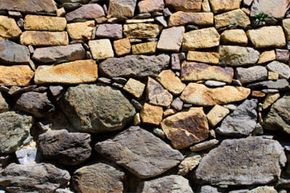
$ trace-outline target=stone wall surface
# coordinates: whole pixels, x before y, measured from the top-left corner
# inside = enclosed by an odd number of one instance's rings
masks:
[[[290,192],[290,13],[290,0],[0,0],[0,192],[15,193],[285,193]]]

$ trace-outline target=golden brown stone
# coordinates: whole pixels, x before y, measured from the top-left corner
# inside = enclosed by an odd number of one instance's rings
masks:
[[[154,38],[158,36],[160,32],[160,26],[156,24],[146,23],[137,23],[133,24],[125,24],[124,27],[123,31],[124,33],[127,38]]]
[[[219,53],[215,52],[207,52],[193,51],[189,51],[187,55],[187,60],[192,61],[207,63],[214,64],[218,64],[219,62]]]
[[[240,8],[240,5],[242,0],[210,0],[210,2],[213,12],[216,13],[224,12]]]
[[[61,31],[65,30],[66,26],[67,23],[65,18],[59,17],[42,16],[36,15],[27,15],[26,17],[25,15],[24,25],[24,29],[26,30],[45,31]]]
[[[201,11],[202,5],[202,0],[165,0],[166,6],[172,7],[176,10],[187,11]]]
[[[147,42],[143,43],[132,45],[132,53],[135,54],[152,54],[156,52],[157,42]]]
[[[119,40],[114,41],[113,45],[114,45],[115,52],[117,56],[121,56],[127,54],[129,54],[131,50],[131,44],[129,39],[128,38],[124,38]]]
[[[69,41],[68,37],[67,32],[54,32],[28,31],[24,31],[20,37],[21,44],[27,45],[42,46],[53,46],[64,45],[68,45]]]
[[[167,90],[176,95],[180,94],[182,92],[186,85],[183,83],[181,81],[175,74],[173,71],[169,70],[164,70],[158,75],[157,79]]]
[[[100,39],[96,40],[92,40],[88,43],[93,57],[94,59],[99,60],[114,57],[114,52],[111,43],[109,39]]]
[[[217,15],[214,17],[215,21],[215,26],[217,29],[229,26],[234,26],[244,28],[251,24],[249,17],[240,9],[235,10],[231,11],[221,14]]]
[[[228,109],[224,107],[219,105],[215,105],[210,111],[207,115],[207,119],[208,119],[210,125],[214,127],[215,126],[221,121],[230,113],[229,109]]]
[[[202,26],[208,26],[213,25],[214,21],[214,18],[213,13],[209,12],[187,12],[179,11],[172,14],[169,19],[169,26],[175,26],[191,24]]]
[[[152,12],[157,11],[162,11],[164,8],[164,4],[163,0],[159,1],[153,0],[143,0],[138,3],[138,6],[140,13]]]
[[[22,32],[21,30],[16,23],[15,20],[6,16],[1,16],[0,14],[0,38],[7,39],[19,37]]]
[[[145,88],[145,84],[144,84],[141,82],[137,80],[130,78],[127,82],[123,88],[123,89],[137,98],[140,98],[143,94]]]
[[[87,22],[83,22],[71,23],[67,25],[67,31],[70,37],[75,40],[90,40],[94,38],[93,35],[95,28],[95,21],[85,21]]]
[[[9,86],[28,86],[33,77],[34,73],[31,68],[27,65],[14,65],[12,66],[0,66],[0,85]]]
[[[145,103],[140,113],[141,119],[143,123],[151,124],[155,125],[159,125],[162,120],[163,112],[163,111],[162,107],[157,106],[148,104],[149,103]]]
[[[286,34],[286,38],[289,42],[290,38],[290,19],[284,19],[282,23],[283,25],[284,30]]]
[[[248,39],[246,34],[244,30],[240,29],[231,29],[233,30],[228,30],[224,31],[221,35],[221,42],[223,42],[225,44],[230,44],[247,45],[248,43]]]

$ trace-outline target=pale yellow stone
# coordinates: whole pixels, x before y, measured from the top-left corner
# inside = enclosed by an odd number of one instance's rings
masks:
[[[215,52],[209,52],[193,51],[189,51],[187,55],[187,60],[192,61],[208,63],[213,64],[218,64],[219,62],[219,53]]]
[[[215,21],[215,26],[217,29],[229,26],[234,26],[244,28],[251,24],[249,17],[240,9],[235,10],[231,11],[221,14],[217,15],[214,17]]]
[[[20,39],[21,44],[27,45],[40,46],[53,46],[68,45],[69,41],[69,40],[67,32],[56,32],[38,31],[26,31],[21,34]]]
[[[279,78],[279,73],[271,71],[268,71],[268,79],[271,80],[278,80]]]
[[[202,5],[202,11],[205,12],[211,12],[211,9],[210,5],[209,0],[203,0]]]
[[[151,105],[147,103],[145,103],[140,113],[141,119],[143,123],[151,124],[155,125],[159,125],[161,123],[163,114],[163,108],[159,106]]]
[[[202,158],[199,154],[191,153],[193,154],[191,154],[183,160],[182,161],[178,166],[178,174],[184,176],[194,169],[195,168],[197,167],[200,162]]]
[[[163,114],[163,116],[164,118],[174,114],[177,112],[173,109],[166,109]]]
[[[45,31],[61,31],[65,30],[67,23],[65,18],[61,17],[42,16],[38,15],[26,15],[24,21],[24,29],[26,30]]]
[[[114,57],[114,51],[113,51],[111,43],[109,39],[101,39],[97,40],[92,40],[88,42],[93,58],[97,60],[105,59],[107,58]]]
[[[192,24],[200,26],[210,26],[214,24],[214,17],[213,13],[209,12],[188,12],[178,11],[174,13],[169,17],[168,25],[171,26],[178,26],[183,25]]]
[[[95,21],[88,21],[84,22],[80,22],[67,24],[67,31],[71,39],[76,40],[89,40],[94,39],[93,34],[94,36],[95,26]]]
[[[247,45],[248,43],[248,39],[246,34],[244,30],[240,29],[231,29],[233,30],[228,30],[224,31],[221,35],[221,42],[225,43],[226,44],[232,44],[243,45]]]
[[[60,7],[62,8],[57,9],[56,13],[57,17],[64,17],[66,13],[65,9],[63,8],[65,7]]]
[[[127,38],[154,38],[158,36],[160,32],[161,28],[160,26],[156,24],[146,23],[136,23],[132,24],[125,24],[123,30],[123,32]]]
[[[33,77],[34,73],[31,68],[27,65],[15,65],[11,66],[0,66],[0,85],[9,86],[28,86],[31,81]]]
[[[213,11],[215,13],[225,12],[228,11],[240,8],[240,5],[242,0],[209,0]]]
[[[289,42],[290,38],[290,19],[284,19],[282,23],[283,25],[284,30],[286,34],[286,37]]]
[[[271,93],[267,95],[262,105],[262,108],[265,109],[269,108],[272,104],[280,98],[280,94],[279,93],[275,93],[273,94]]]
[[[258,61],[258,64],[266,63],[272,61],[276,59],[276,55],[275,50],[269,50],[271,51],[266,51],[262,52]]]
[[[210,124],[210,125],[214,127],[215,126],[221,121],[230,113],[229,109],[228,109],[224,107],[219,105],[215,105],[210,111],[207,115],[207,118]]]
[[[0,38],[2,39],[6,39],[15,38],[20,36],[22,32],[21,30],[16,23],[15,20],[6,16],[1,16],[0,14]]]
[[[83,83],[94,82],[97,80],[98,76],[98,67],[95,61],[93,60],[78,60],[72,62],[64,63],[56,65],[48,66],[47,65],[43,66],[38,66],[38,67],[35,72],[34,82],[37,84],[57,83],[60,84],[76,84]]]
[[[154,22],[154,19],[153,18],[150,18],[146,19],[128,19],[127,18],[126,23],[130,24],[135,23],[150,23]]]
[[[156,52],[157,42],[147,42],[143,43],[132,45],[132,53],[135,54],[152,54]]]
[[[278,48],[283,47],[287,44],[286,43],[285,35],[281,26],[267,26],[257,29],[249,30],[248,29],[247,34],[250,40],[256,48],[263,48],[274,47]]]
[[[184,34],[183,39],[183,43],[182,48],[185,50],[192,50],[200,48],[210,48],[215,47],[219,45],[220,37],[219,32],[218,34],[217,30],[213,27],[209,28],[206,28],[197,30],[193,30]]]
[[[127,82],[123,88],[123,89],[137,98],[140,98],[142,96],[145,89],[145,84],[144,84],[141,82],[132,78],[130,78]]]
[[[181,93],[184,89],[186,85],[183,83],[181,81],[175,74],[172,70],[164,70],[158,75],[157,79],[167,90],[173,94],[177,95]]]
[[[140,113],[136,113],[134,116],[134,125],[140,125],[142,121],[141,120]]]
[[[121,39],[114,41],[113,46],[114,44],[114,49],[117,56],[121,56],[127,54],[129,54],[131,51],[131,44],[129,39],[128,38],[125,38]]]

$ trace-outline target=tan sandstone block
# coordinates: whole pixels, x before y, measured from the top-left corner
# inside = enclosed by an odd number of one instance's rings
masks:
[[[45,31],[61,31],[65,30],[66,26],[67,23],[65,18],[59,17],[44,16],[36,15],[27,15],[24,20],[24,29],[26,30]]]

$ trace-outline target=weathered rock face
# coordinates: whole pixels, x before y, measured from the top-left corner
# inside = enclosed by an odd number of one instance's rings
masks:
[[[170,58],[166,55],[160,54],[162,55],[153,56],[135,55],[122,57],[120,58],[110,58],[101,63],[99,67],[102,72],[106,75],[110,77],[119,77],[117,76],[126,77],[132,76],[135,77],[143,77],[157,75],[163,69],[167,67],[168,67]]]
[[[128,38],[154,38],[158,36],[160,32],[160,26],[156,24],[148,23],[137,23],[135,24],[125,24],[123,29],[124,35]]]
[[[280,164],[284,166],[286,159],[285,154],[281,145],[277,141],[261,137],[249,137],[244,139],[240,139],[224,140],[221,145],[211,151],[203,158],[196,171],[196,177],[201,180],[208,182],[214,185],[240,185],[263,184],[275,181],[280,175],[281,171]]]
[[[289,90],[289,82],[285,79],[280,79],[276,81],[265,81],[254,83],[249,84],[248,87],[252,89],[270,89],[285,90]]]
[[[168,145],[160,139],[156,137],[149,132],[139,127],[130,127],[113,138],[102,142],[97,143],[95,147],[98,152],[109,159],[120,165],[124,167],[139,178],[144,179],[154,177],[163,173],[177,165],[183,158],[182,154],[178,151],[173,149]]]
[[[27,65],[15,65],[11,66],[0,66],[0,84],[6,86],[28,86],[32,79],[33,79],[34,73],[31,68]]]
[[[181,27],[174,27],[166,29],[163,30],[160,37],[157,47],[158,49],[163,50],[172,51],[176,51],[178,52],[181,46],[182,42],[183,33],[185,32],[185,28],[183,26]]]
[[[1,38],[5,38],[9,39],[10,38],[15,38],[19,37],[22,32],[21,30],[17,25],[14,19],[10,18],[6,16],[0,16],[0,36]]]
[[[1,40],[0,38],[0,62],[3,64],[25,64],[29,62],[30,58],[30,54],[28,49],[26,46],[20,45],[8,40]]]
[[[140,1],[138,4],[139,11],[142,13],[158,11],[162,11],[164,8],[164,3],[163,1],[147,0],[142,0],[144,1]]]
[[[94,38],[95,28],[95,21],[89,20],[90,21],[79,22],[69,23],[67,26],[67,31],[71,39],[76,40],[81,40],[83,39],[90,40]]]
[[[213,24],[214,22],[214,17],[212,13],[198,12],[187,12],[180,11],[173,13],[169,18],[168,25],[171,26],[176,26],[190,24],[194,24],[200,26],[209,26]]]
[[[267,69],[273,72],[275,72],[279,74],[279,77],[283,78],[288,79],[290,78],[290,67],[287,65],[283,63],[276,61],[274,61],[272,62],[267,65]]]
[[[109,15],[111,17],[129,17],[129,18],[134,16],[135,7],[136,7],[137,0],[130,0],[132,1],[124,0],[111,0],[109,4],[108,16]]]
[[[191,188],[187,179],[181,176],[175,175],[169,175],[171,176],[167,176],[148,181],[142,182],[144,183],[139,184],[137,192],[140,193],[157,193],[162,192],[178,193],[182,192],[183,193],[193,193],[193,191]]]
[[[102,60],[108,58],[110,58],[114,56],[114,52],[112,48],[111,43],[109,39],[102,39],[98,40],[93,40],[89,41],[89,45],[93,58],[97,60]]]
[[[24,165],[16,164],[12,163],[1,172],[0,177],[0,185],[8,192],[14,193],[18,192],[29,193],[34,192],[53,193],[57,188],[66,186],[70,179],[70,175],[67,171],[60,169],[50,164],[45,163],[37,164],[28,164]]]
[[[33,122],[33,118],[30,116],[22,115],[17,113],[13,111],[9,111],[0,114],[0,143],[1,141],[0,153],[3,154],[12,153],[16,151],[18,147],[20,147],[25,139],[28,137],[30,128],[32,127]]]
[[[87,85],[83,84],[75,87],[70,87],[62,99],[62,109],[76,130],[84,132],[90,132],[95,133],[104,132],[122,129],[127,122],[134,116],[135,110],[131,103],[126,99],[120,91],[107,86]]]
[[[44,46],[53,46],[68,45],[69,41],[68,37],[67,32],[56,32],[38,31],[26,31],[21,34],[20,39],[21,44],[25,45]]]
[[[120,193],[124,192],[123,181],[125,177],[125,173],[107,164],[101,163],[96,163],[96,164],[85,166],[79,169],[74,173],[73,178],[73,185],[75,189],[79,192],[86,193],[95,192],[97,189],[97,192],[109,192]]]
[[[118,24],[102,24],[98,26],[96,32],[96,36],[98,37],[107,38],[111,38],[118,39],[122,38],[122,32],[123,28],[122,25]]]
[[[1,113],[5,112],[9,110],[9,106],[4,98],[0,92],[0,113]]]
[[[24,28],[25,30],[48,31],[61,31],[65,30],[67,23],[66,19],[64,18],[58,17],[42,16],[28,15],[25,17],[24,24]]]
[[[104,10],[103,9],[100,5],[96,4],[85,4],[87,5],[83,5],[79,8],[73,11],[66,14],[66,18],[68,22],[74,21],[77,20],[81,20],[94,19],[99,18],[105,16]]]
[[[143,123],[155,125],[159,125],[162,120],[163,115],[163,111],[162,107],[154,105],[152,105],[145,103],[142,108],[140,113],[140,117]]]
[[[227,30],[222,33],[221,36],[221,42],[225,44],[232,44],[243,45],[247,45],[248,41],[248,39],[246,34],[244,30],[240,29],[230,29],[232,30]]]
[[[165,0],[165,4],[172,7],[176,10],[187,11],[201,11],[202,5],[202,0],[190,1],[192,0]]]
[[[286,0],[254,0],[252,5],[251,8],[251,15],[252,17],[256,16],[260,13],[264,13],[271,17],[279,18],[283,18],[286,12],[289,7],[289,2]]]
[[[266,80],[268,76],[268,72],[266,68],[262,66],[255,66],[247,68],[242,68],[240,67],[236,69],[237,77],[241,82],[242,83],[248,83],[257,81],[261,81]]]
[[[194,108],[186,112],[181,112],[166,118],[162,121],[161,126],[168,139],[170,140],[174,148],[179,149],[183,149],[195,143],[197,143],[204,140],[208,138],[209,131],[208,127],[208,123],[205,115],[202,109],[203,108],[198,108],[194,109]]]
[[[240,9],[239,9],[217,15],[214,18],[215,22],[215,26],[217,29],[233,25],[237,27],[245,28],[249,25],[251,24],[250,20],[246,13]]]
[[[209,0],[210,3],[212,7],[214,13],[224,12],[232,10],[237,9],[239,8],[242,0]]]
[[[172,70],[164,70],[158,75],[157,80],[169,91],[175,95],[179,95],[182,92],[186,85],[178,78]]]
[[[38,148],[45,160],[50,160],[60,163],[58,164],[71,165],[77,165],[83,162],[90,157],[91,153],[91,147],[90,145],[91,139],[89,134],[81,133],[70,133],[66,130],[58,130],[54,131],[48,131],[38,136]]]

